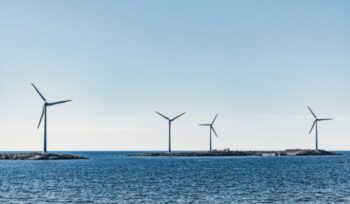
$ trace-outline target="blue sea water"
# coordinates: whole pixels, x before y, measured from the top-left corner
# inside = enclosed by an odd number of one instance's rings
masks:
[[[70,154],[89,156],[90,160],[43,161],[0,161],[0,203],[299,203],[350,203],[350,152],[342,152],[344,156],[304,157],[146,157],[128,157],[129,152],[70,152]]]

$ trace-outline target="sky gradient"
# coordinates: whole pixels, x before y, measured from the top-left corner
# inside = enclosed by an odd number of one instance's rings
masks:
[[[224,148],[248,150],[256,150],[296,148],[314,148],[314,134],[308,135],[313,119],[305,106],[310,105],[319,117],[335,117],[334,121],[321,122],[319,126],[319,148],[334,150],[350,150],[350,112],[350,2],[337,0],[243,1],[207,1],[203,0],[151,1],[7,1],[1,0],[0,8],[0,150],[42,150],[43,129],[36,130],[43,103],[29,83],[34,82],[49,101],[73,99],[73,102],[48,108],[48,150],[167,150],[167,121],[155,114],[156,110],[170,117],[186,112],[184,116],[173,122],[172,150],[207,150],[209,145],[209,129],[196,124],[210,122],[218,111],[219,115],[215,127],[220,137],[213,139],[213,148],[220,149]]]

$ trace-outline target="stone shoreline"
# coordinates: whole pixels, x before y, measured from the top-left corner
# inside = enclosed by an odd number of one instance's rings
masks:
[[[171,153],[157,152],[143,153],[131,155],[128,156],[156,157],[154,156],[173,156],[188,157],[195,156],[193,157],[206,156],[319,156],[336,155],[340,155],[340,154],[323,150],[312,150],[292,149],[288,149],[290,150],[276,151],[241,151],[219,150],[208,151],[186,152],[175,152]]]
[[[0,156],[0,160],[63,160],[82,159],[88,159],[88,158],[80,156],[76,156],[67,154],[59,154],[49,153],[35,152],[32,152],[28,153],[1,153]]]

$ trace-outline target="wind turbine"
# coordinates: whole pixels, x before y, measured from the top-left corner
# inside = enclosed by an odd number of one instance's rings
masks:
[[[43,150],[45,154],[47,151],[47,107],[55,105],[72,101],[73,100],[69,100],[59,101],[51,103],[47,102],[46,98],[44,97],[33,83],[31,83],[34,88],[39,95],[42,99],[44,102],[43,108],[39,123],[37,128],[39,129],[41,122],[44,116],[44,150]]]
[[[185,112],[177,116],[172,119],[171,119],[156,111],[157,115],[158,114],[167,120],[168,120],[169,128],[169,143],[168,152],[171,153],[171,126],[172,122],[181,116],[185,114]]]
[[[199,124],[199,126],[209,126],[210,128],[209,127],[210,131],[210,140],[209,144],[210,143],[209,147],[209,151],[212,151],[212,130],[216,136],[217,137],[218,137],[216,132],[213,126],[214,123],[218,115],[218,113],[217,113],[212,122],[213,123],[207,124]]]
[[[315,126],[316,142],[316,152],[318,149],[318,122],[320,121],[333,120],[333,118],[318,118],[314,113],[308,105],[308,108],[313,116],[314,117],[314,121],[312,126],[309,132],[310,135],[311,133]]]

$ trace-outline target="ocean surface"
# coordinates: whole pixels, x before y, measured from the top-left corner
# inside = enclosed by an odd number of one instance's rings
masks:
[[[344,156],[300,157],[162,157],[128,157],[133,152],[69,152],[70,154],[86,156],[91,159],[88,160],[44,161],[0,161],[0,203],[350,203],[350,152],[341,152]]]

